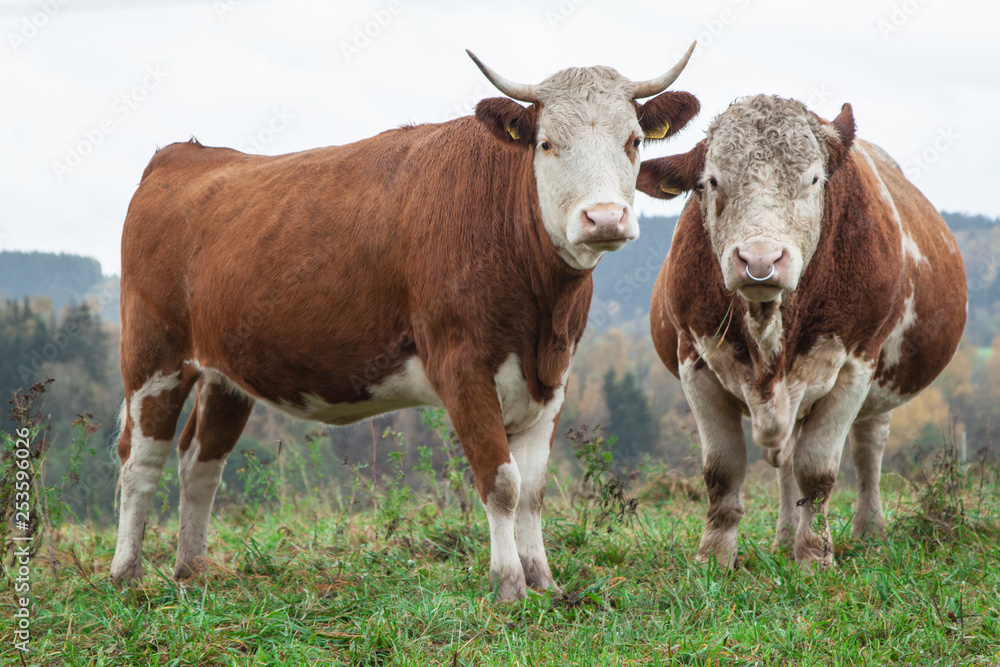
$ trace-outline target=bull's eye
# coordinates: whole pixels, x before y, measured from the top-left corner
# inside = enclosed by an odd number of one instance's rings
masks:
[[[708,179],[710,186],[714,189],[718,188],[718,183],[717,179],[713,176],[712,176]]]
[[[633,146],[637,149],[641,146],[642,142],[642,138],[636,138],[633,142]]]
[[[539,145],[540,147],[543,151],[547,151],[551,150],[552,146],[548,141],[542,141]]]

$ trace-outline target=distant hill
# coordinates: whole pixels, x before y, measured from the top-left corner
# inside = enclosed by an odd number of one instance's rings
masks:
[[[595,291],[589,326],[599,331],[641,321],[648,313],[653,287],[663,262],[669,250],[677,219],[673,217],[645,217],[640,220],[640,238],[617,252],[605,254],[595,270],[594,277]],[[97,301],[102,320],[118,323],[119,318],[119,282],[117,276],[104,276],[97,260],[74,255],[45,253],[0,252],[0,292],[7,300],[46,295],[52,299],[57,313],[63,306],[88,300]],[[965,262],[968,279],[970,308],[966,334],[975,345],[987,346],[1000,329],[1000,219],[943,211],[943,216],[957,238]]]
[[[619,251],[604,255],[594,273],[595,293],[588,326],[600,330],[638,320],[648,315],[653,286],[669,249],[677,221],[675,217],[647,217],[640,220],[640,238]],[[969,312],[966,335],[973,344],[986,347],[1000,332],[1000,219],[953,212],[941,212],[943,217],[956,237],[965,262],[969,291]]]
[[[95,259],[76,255],[36,252],[0,251],[0,295],[9,300],[21,300],[27,297],[51,297],[57,315],[64,306],[82,303],[89,300],[97,302],[102,320],[115,322],[119,321],[118,304],[119,282],[117,276],[104,276],[99,262]]]

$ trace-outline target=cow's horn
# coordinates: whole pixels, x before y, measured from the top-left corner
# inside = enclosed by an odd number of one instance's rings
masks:
[[[468,54],[475,63],[492,84],[499,90],[506,95],[516,100],[528,103],[538,103],[537,85],[523,84],[506,79],[498,74],[479,60],[475,54],[468,50],[466,50]]]
[[[634,99],[640,99],[656,95],[667,89],[676,79],[685,67],[697,43],[693,42],[687,51],[676,65],[664,74],[659,77],[650,80],[634,83],[633,96]]]

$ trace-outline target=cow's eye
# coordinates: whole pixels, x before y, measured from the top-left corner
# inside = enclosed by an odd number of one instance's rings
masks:
[[[714,189],[718,188],[718,183],[717,179],[713,176],[708,179],[709,183],[713,189]]]
[[[641,146],[642,142],[642,138],[636,138],[633,142],[633,146],[637,149]]]
[[[546,141],[542,141],[539,145],[540,147],[543,151],[547,151],[551,150],[552,146],[550,142]]]
[[[819,176],[818,175],[813,177],[812,183],[813,185],[817,184],[819,180]]]

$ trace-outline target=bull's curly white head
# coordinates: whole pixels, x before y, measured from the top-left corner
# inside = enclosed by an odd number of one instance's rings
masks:
[[[476,116],[497,138],[533,151],[535,182],[543,224],[563,260],[576,269],[593,268],[605,251],[617,249],[640,234],[634,207],[635,186],[640,166],[638,151],[644,139],[663,139],[679,131],[698,111],[701,105],[687,92],[663,92],[683,70],[693,49],[694,44],[676,66],[659,78],[643,82],[633,82],[609,67],[570,68],[559,72],[534,85],[517,84],[499,76],[470,53],[474,61],[497,88],[511,98],[532,104],[527,108],[508,98],[489,98],[477,103]],[[657,95],[644,104],[635,100]]]
[[[855,127],[851,106],[847,103],[832,124],[821,120],[798,101],[771,96],[759,95],[738,100],[710,124],[705,139],[687,154],[643,162],[638,187],[654,197],[670,198],[684,191],[695,190],[703,221],[721,268],[726,288],[737,291],[750,302],[770,302],[795,289],[818,244],[822,227],[826,182],[843,160],[854,139]]]

